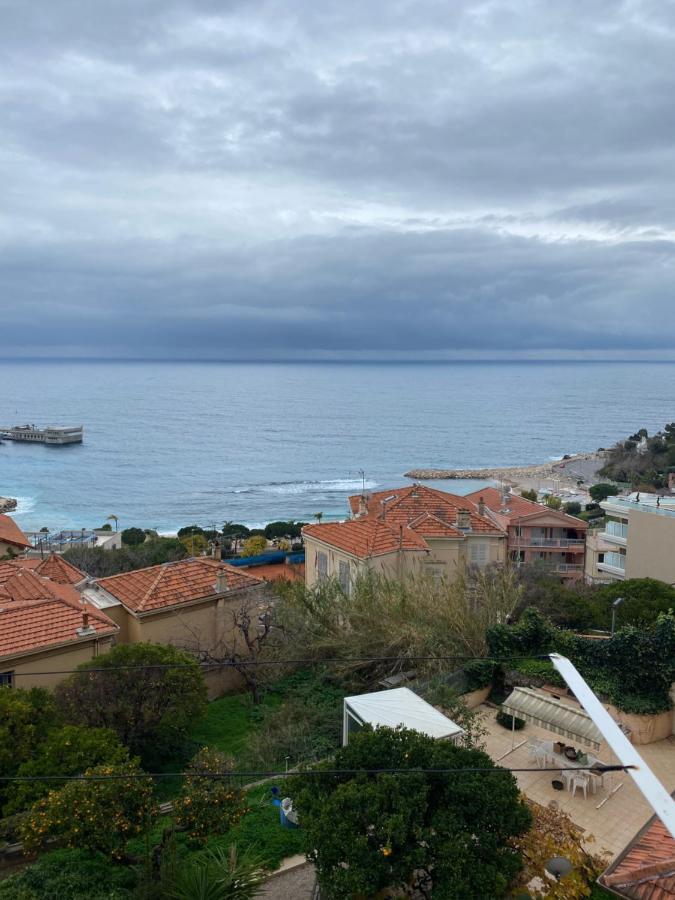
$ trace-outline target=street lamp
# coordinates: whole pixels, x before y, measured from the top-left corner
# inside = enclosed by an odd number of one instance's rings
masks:
[[[613,602],[612,607],[611,634],[613,637],[615,632],[616,614],[617,609],[624,601],[624,597],[619,597]]]

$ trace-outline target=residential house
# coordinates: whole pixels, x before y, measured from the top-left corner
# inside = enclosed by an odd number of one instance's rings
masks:
[[[614,860],[600,877],[599,883],[617,896],[629,900],[667,900],[675,897],[675,840],[666,827],[657,816],[653,816]]]
[[[0,567],[0,685],[28,688],[40,686],[52,689],[59,679],[48,673],[72,670],[80,664],[107,652],[111,648],[120,627],[103,612],[82,598],[71,583],[60,583],[16,562],[1,562]]]
[[[583,579],[587,525],[585,521],[495,487],[488,487],[467,495],[469,499],[476,503],[484,510],[488,510],[493,519],[508,532],[508,558],[518,565],[535,563],[546,564],[552,573],[565,580]]]
[[[119,643],[151,642],[175,645],[192,651],[205,658],[207,654],[218,654],[239,640],[234,624],[234,614],[245,604],[254,616],[257,609],[262,609],[268,596],[266,581],[216,559],[203,557],[186,559],[123,573],[89,582],[82,590],[83,596],[101,610],[119,626]],[[219,695],[225,690],[240,686],[240,678],[232,669],[226,669],[206,674],[211,697]]]
[[[597,561],[597,571],[613,581],[619,581],[629,578],[653,578],[675,585],[675,506],[671,498],[662,498],[638,493],[627,497],[611,497],[600,504],[607,516],[604,528],[598,536],[612,548]]]
[[[337,577],[344,590],[348,592],[354,579],[364,568],[393,577],[415,572],[428,573],[435,578],[450,577],[467,565],[484,567],[491,563],[503,563],[506,558],[506,530],[486,514],[481,514],[476,504],[466,498],[416,484],[407,487],[350,497],[349,502],[353,518],[347,521],[304,526],[303,533],[305,544],[305,582],[309,588],[324,577]]]
[[[77,587],[83,585],[87,579],[88,575],[54,552],[44,558],[36,558],[22,557],[12,561],[13,565],[24,569],[28,569],[40,576],[58,584],[67,584]]]
[[[29,540],[12,518],[4,514],[0,514],[0,559],[11,558],[25,551],[32,546]]]

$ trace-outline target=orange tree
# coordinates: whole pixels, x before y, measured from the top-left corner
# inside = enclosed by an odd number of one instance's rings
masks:
[[[32,807],[20,829],[25,852],[30,853],[43,848],[49,839],[57,839],[62,845],[102,852],[113,859],[122,859],[127,841],[145,831],[156,814],[151,779],[143,776],[136,762],[129,762],[118,765],[103,765],[86,770],[84,776],[99,776],[100,780],[69,781],[62,787],[52,791]]]
[[[316,768],[339,771],[291,780],[292,795],[322,890],[329,900],[359,896],[375,897],[382,891],[440,897],[450,900],[477,900],[502,896],[522,865],[519,852],[512,846],[511,840],[528,829],[531,815],[520,797],[516,781],[508,771],[498,767],[481,751],[456,746],[406,729],[366,728],[350,737],[350,744],[337,752],[334,759]],[[384,769],[411,770],[402,774],[367,774],[360,770]],[[456,769],[452,774],[423,770]]]
[[[217,777],[226,775],[234,769],[233,760],[217,750],[203,748],[193,758],[189,764],[181,795],[174,803],[176,830],[188,832],[191,839],[204,844],[209,834],[224,834],[237,823],[245,812],[243,792],[233,785],[231,777]]]

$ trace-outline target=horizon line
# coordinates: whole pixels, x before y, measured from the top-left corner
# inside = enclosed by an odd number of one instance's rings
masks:
[[[31,363],[48,362],[71,363],[139,363],[204,364],[266,364],[277,365],[300,364],[335,364],[356,365],[363,364],[374,365],[378,364],[397,365],[404,364],[421,365],[473,364],[546,363],[560,363],[573,364],[584,363],[603,364],[612,363],[635,364],[647,363],[652,364],[675,364],[675,358],[596,357],[590,358],[553,357],[549,358],[527,357],[462,357],[442,359],[408,358],[403,359],[391,358],[351,358],[347,357],[325,358],[302,357],[294,358],[217,358],[189,357],[183,358],[161,357],[106,357],[72,356],[36,356],[6,357],[0,356],[0,363]]]

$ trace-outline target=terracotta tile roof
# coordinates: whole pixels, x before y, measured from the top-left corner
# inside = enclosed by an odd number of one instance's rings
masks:
[[[422,536],[406,526],[392,527],[376,518],[369,516],[343,522],[308,525],[303,528],[303,535],[323,541],[359,558],[367,558],[393,552],[399,550],[425,551],[429,549]]]
[[[407,487],[378,492],[365,496],[368,517],[383,517],[387,523],[394,526],[410,524],[424,514],[430,515],[452,526],[456,525],[458,511],[463,510],[469,512],[469,519],[472,533],[503,534],[502,529],[488,517],[479,515],[475,503],[470,499],[423,485],[416,484]],[[354,515],[358,514],[361,497],[357,495],[349,498],[350,506]],[[457,537],[463,533],[458,530]]]
[[[31,543],[12,518],[4,514],[0,514],[0,542],[11,544],[21,548],[27,548],[31,546]]]
[[[429,513],[424,513],[416,519],[414,519],[409,523],[409,527],[416,532],[426,537],[463,537],[463,532],[457,528],[435,516]]]
[[[89,623],[98,637],[117,632],[119,627],[103,613],[88,603],[83,603],[78,592],[71,586],[56,583],[39,576],[29,569],[22,569],[10,563],[0,564],[0,656],[12,656],[82,639],[76,632],[83,624],[83,611],[89,614]]]
[[[227,574],[227,591],[236,590],[261,584],[262,580],[240,569],[210,558],[191,558],[132,571],[100,579],[95,583],[117,599],[125,606],[136,612],[147,612],[166,608],[216,594],[216,577],[220,571]]]
[[[30,569],[47,578],[58,583],[75,585],[86,579],[86,574],[70,563],[53,553],[44,559],[23,558],[11,561],[14,565]]]
[[[632,900],[673,900],[675,896],[675,840],[660,820],[655,815],[633,839],[619,856],[602,875],[600,881],[619,895]]]
[[[504,504],[504,496],[501,490],[493,487],[487,487],[468,494],[467,497],[477,505],[482,496],[487,508],[507,520],[519,519],[531,516],[536,516],[545,514],[560,520],[561,524],[580,529],[587,529],[587,523],[565,513],[560,510],[554,510],[544,505],[527,499],[512,493],[508,493],[508,502]]]
[[[305,567],[304,563],[295,564],[275,563],[251,567],[245,567],[246,572],[256,577],[266,581],[274,581],[285,579],[292,581],[298,580],[304,582],[305,578]]]

